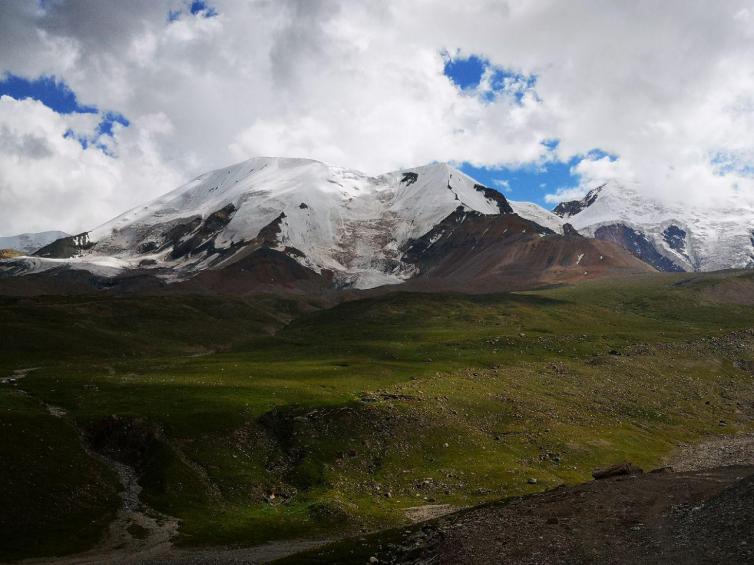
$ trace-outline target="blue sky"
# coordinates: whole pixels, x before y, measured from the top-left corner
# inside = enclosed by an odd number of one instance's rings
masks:
[[[185,7],[186,11],[195,16],[202,16],[208,18],[217,16],[219,13],[216,8],[210,5],[204,0],[191,0]],[[168,12],[168,21],[172,22],[178,20],[184,12],[184,9],[176,9]]]
[[[44,76],[31,80],[11,74],[5,74],[0,81],[0,96],[7,95],[18,100],[28,98],[38,100],[50,108],[61,114],[78,113],[98,113],[97,107],[82,105],[78,100],[76,95],[66,84],[51,77]]]
[[[516,168],[498,168],[476,167],[468,163],[462,163],[460,167],[462,171],[488,186],[499,190],[512,200],[533,201],[549,209],[552,205],[545,202],[544,197],[547,192],[551,194],[560,188],[579,186],[579,176],[572,174],[572,169],[584,158],[600,158],[606,156],[606,152],[596,149],[587,154],[573,157],[566,161],[560,161],[554,156],[559,140],[543,140],[542,143],[553,157],[541,163],[531,164]],[[536,98],[536,75],[527,75],[492,65],[487,59],[473,54],[466,57],[457,56],[453,57],[445,53],[444,73],[459,88],[470,95],[477,95],[490,102],[499,96],[511,96],[519,103],[526,92],[531,92]],[[490,72],[489,88],[480,90],[485,72]]]
[[[100,111],[97,107],[80,103],[77,96],[66,83],[51,76],[42,76],[35,79],[28,79],[7,73],[0,80],[0,96],[7,95],[18,100],[30,98],[39,101],[49,108],[60,114],[71,114],[75,113],[94,114],[99,115],[99,122],[94,131],[90,133],[74,131],[70,129],[65,132],[64,137],[70,137],[78,140],[84,149],[94,147],[110,155],[109,149],[103,141],[103,136],[112,136],[115,123],[128,128],[130,121],[120,113],[111,111]]]
[[[546,208],[552,208],[551,204],[544,203],[544,194],[554,192],[557,188],[577,186],[579,182],[578,177],[571,174],[571,167],[576,165],[581,158],[573,158],[567,163],[553,161],[540,165],[534,165],[513,169],[502,168],[498,169],[482,168],[465,163],[460,167],[462,171],[474,178],[483,184],[501,191],[508,198],[513,200],[537,202]]]

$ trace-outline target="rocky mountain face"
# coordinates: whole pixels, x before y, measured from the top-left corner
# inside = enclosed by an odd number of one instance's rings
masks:
[[[553,212],[571,225],[583,235],[617,244],[661,271],[712,271],[726,269],[754,268],[754,208],[743,203],[725,208],[703,208],[680,203],[670,204],[646,197],[633,185],[611,181],[591,191],[582,200],[560,203]]]
[[[61,238],[38,250],[34,257],[2,261],[0,271],[8,276],[77,269],[105,278],[133,277],[135,272],[197,290],[204,288],[246,290],[265,288],[369,288],[415,280],[425,285],[441,280],[444,286],[496,288],[501,284],[521,286],[544,280],[551,282],[615,272],[652,270],[613,243],[587,240],[564,228],[561,218],[531,203],[509,203],[505,197],[446,164],[433,164],[372,177],[356,171],[309,160],[260,157],[204,174],[181,187],[142,206],[133,209],[88,232]]]
[[[595,202],[604,186],[604,184],[588,192],[586,196],[581,200],[567,201],[559,203],[553,210],[554,214],[562,218],[565,218],[577,215]]]
[[[408,246],[404,261],[416,265],[419,274],[404,284],[410,288],[451,290],[460,289],[482,292],[492,292],[499,289],[513,289],[542,284],[561,283],[600,277],[618,273],[635,273],[652,271],[651,267],[613,243],[585,238],[574,232],[568,232],[563,235],[516,214],[486,215],[460,208],[423,236]]]

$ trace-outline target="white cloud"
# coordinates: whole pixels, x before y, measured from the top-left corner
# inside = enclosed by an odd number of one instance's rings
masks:
[[[504,179],[495,179],[492,181],[493,185],[497,187],[501,190],[509,193],[513,191],[508,180]]]
[[[123,113],[132,125],[117,132],[111,145],[118,158],[110,159],[96,150],[82,151],[73,140],[60,140],[72,118],[25,107],[18,111],[34,115],[35,130],[2,113],[0,132],[0,154],[0,219],[3,233],[41,228],[86,229],[209,168],[257,154],[315,157],[374,173],[435,160],[466,161],[481,167],[542,162],[547,152],[541,140],[560,139],[556,153],[563,161],[597,147],[621,157],[616,161],[587,160],[576,167],[583,185],[609,174],[635,179],[652,194],[688,198],[746,197],[754,191],[746,166],[754,151],[754,39],[751,0],[722,0],[716,3],[676,0],[659,3],[535,0],[400,1],[274,0],[208,2],[220,12],[215,18],[185,16],[170,24],[167,11],[185,4],[178,1],[88,2],[58,0],[45,13],[33,2],[10,0],[0,4],[0,70],[33,77],[47,72],[67,81],[83,103]],[[537,76],[536,95],[523,97],[521,106],[507,96],[490,102],[457,90],[443,74],[442,51],[475,53],[506,69]],[[736,165],[722,170],[712,158],[723,155]]]
[[[85,135],[92,135],[97,124],[97,117],[92,114],[59,115],[39,102],[31,100],[17,101],[4,95],[0,100],[0,209],[3,218],[2,231],[7,233],[56,229],[72,232],[80,231],[82,226],[93,227],[92,223],[131,206],[133,202],[152,198],[155,185],[162,187],[177,184],[182,178],[164,166],[154,149],[155,139],[165,127],[159,117],[142,117],[133,129],[115,127],[113,143],[117,148],[119,158],[113,158],[96,149],[84,150],[75,138],[63,136],[70,128]]]
[[[544,198],[548,204],[556,204],[563,202],[582,199],[590,189],[588,187],[581,185],[582,186],[567,188],[569,187],[563,187],[559,188],[553,193],[546,194]]]

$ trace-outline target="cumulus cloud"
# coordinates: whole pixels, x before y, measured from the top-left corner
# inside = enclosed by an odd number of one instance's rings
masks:
[[[551,204],[556,204],[560,202],[580,199],[590,190],[611,180],[618,180],[623,184],[636,182],[633,170],[623,159],[606,156],[588,156],[578,161],[576,165],[571,168],[571,174],[581,180],[577,186],[567,187],[558,187],[555,192],[546,194],[545,201]]]
[[[166,168],[155,149],[155,138],[165,131],[164,119],[159,116],[142,116],[133,130],[115,126],[110,146],[117,147],[117,159],[98,149],[84,149],[77,138],[66,134],[69,130],[93,137],[97,124],[97,116],[92,114],[58,114],[37,101],[29,99],[18,101],[4,95],[0,100],[0,214],[3,218],[2,231],[9,233],[16,231],[42,231],[53,228],[76,232],[93,227],[101,220],[140,201],[152,198],[157,191],[180,182],[183,177]]]
[[[556,159],[566,162],[597,147],[619,157],[605,160],[586,157],[573,168],[580,178],[579,192],[607,174],[633,180],[652,194],[688,198],[749,197],[753,191],[751,160],[754,150],[754,8],[749,0],[639,2],[623,0],[607,4],[596,0],[468,0],[464,2],[421,1],[273,0],[206,2],[217,14],[191,13],[185,0],[137,0],[133,2],[60,0],[41,3],[9,0],[0,4],[0,70],[31,78],[51,74],[67,83],[83,103],[122,113],[131,123],[107,140],[112,157],[63,137],[72,119],[25,104],[17,107],[3,98],[0,114],[0,217],[3,233],[53,227],[75,231],[89,228],[208,169],[259,154],[313,157],[375,173],[432,161],[469,162],[476,166],[515,167]],[[488,69],[476,91],[459,90],[444,74],[443,53],[479,56],[517,81],[519,96],[487,96],[493,77]],[[10,115],[17,110],[34,117],[24,126]],[[514,77],[537,77],[533,86]],[[557,148],[542,142],[558,138]]]

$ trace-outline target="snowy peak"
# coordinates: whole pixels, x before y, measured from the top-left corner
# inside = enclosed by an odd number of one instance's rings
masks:
[[[540,227],[526,230],[526,245],[534,266],[557,250],[566,271],[584,243],[577,234],[619,246],[657,269],[669,271],[754,267],[754,209],[706,210],[663,203],[648,197],[634,184],[611,181],[594,188],[583,199],[559,204],[552,213],[532,203],[509,202],[503,195],[445,163],[436,163],[370,176],[359,171],[308,159],[257,157],[203,175],[86,233],[61,238],[38,249],[34,258],[3,261],[0,271],[17,274],[60,268],[87,270],[106,276],[130,270],[144,271],[169,281],[184,281],[204,272],[234,269],[239,278],[263,257],[266,267],[257,273],[275,283],[286,269],[294,280],[301,274],[292,263],[335,287],[368,288],[415,279],[429,266],[428,257],[454,250],[453,265],[470,265],[463,256],[476,257],[477,265],[494,265],[505,246],[525,244],[508,233],[517,216]],[[609,251],[610,265],[617,269],[635,269],[635,263]],[[498,244],[488,245],[495,232]],[[558,243],[562,234],[569,243]]]
[[[584,235],[617,243],[660,270],[667,271],[709,271],[734,268],[754,268],[754,242],[751,237],[754,224],[754,210],[743,205],[735,208],[702,208],[683,203],[669,203],[650,197],[636,184],[611,181],[589,192],[583,200],[562,203],[554,210]]]

